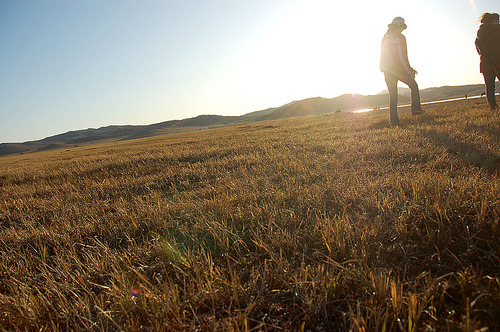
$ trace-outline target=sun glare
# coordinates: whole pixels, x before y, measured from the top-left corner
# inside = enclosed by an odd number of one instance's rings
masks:
[[[213,99],[213,104],[223,109],[238,109],[242,112],[248,112],[269,107],[281,106],[292,101],[315,97],[333,98],[340,95],[353,93],[367,95],[376,94],[386,89],[384,78],[379,69],[380,43],[388,25],[395,16],[403,16],[406,20],[409,28],[403,33],[407,38],[410,63],[419,73],[416,80],[421,88],[439,85],[446,85],[451,76],[445,74],[443,55],[433,53],[428,50],[439,49],[445,42],[450,50],[460,44],[459,35],[450,37],[445,41],[439,38],[428,38],[435,33],[436,26],[427,24],[428,20],[440,22],[439,12],[418,5],[412,6],[401,4],[395,1],[391,3],[391,10],[380,9],[378,4],[370,1],[346,2],[312,1],[300,1],[279,12],[271,24],[262,28],[263,33],[254,35],[252,39],[246,40],[243,49],[224,73],[219,73],[218,80],[210,80],[210,85],[204,88],[207,100]],[[471,49],[470,54],[464,54],[470,63],[474,63],[475,50]],[[246,109],[242,110],[238,105],[237,100],[245,100]]]
[[[354,5],[325,1],[313,1],[299,4],[286,13],[267,30],[265,35],[254,40],[252,47],[243,59],[236,65],[238,74],[243,80],[247,91],[269,94],[269,97],[286,101],[314,96],[331,97],[346,93],[376,93],[383,89],[383,82],[378,66],[380,40],[385,28],[367,27],[368,16],[354,18],[344,13],[355,12]]]

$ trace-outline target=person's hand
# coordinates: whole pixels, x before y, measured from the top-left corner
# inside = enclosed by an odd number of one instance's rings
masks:
[[[415,78],[415,76],[419,73],[414,69],[412,67],[412,70],[410,74],[411,77],[414,78]]]

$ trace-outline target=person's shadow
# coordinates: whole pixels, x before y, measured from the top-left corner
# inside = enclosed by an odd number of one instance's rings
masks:
[[[500,174],[500,156],[496,154],[484,144],[464,141],[454,136],[450,132],[444,131],[439,131],[435,129],[423,129],[419,131],[422,136],[434,142],[435,144],[443,146],[450,154],[458,158],[469,165],[473,165],[479,167],[487,172],[491,175]],[[500,137],[500,130],[496,128],[487,128],[473,124],[469,124],[467,129],[473,132],[486,132],[489,136],[496,137]]]

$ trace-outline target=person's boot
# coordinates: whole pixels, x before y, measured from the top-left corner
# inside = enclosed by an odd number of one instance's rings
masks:
[[[391,126],[398,126],[400,125],[400,121],[399,118],[391,118],[390,121]]]

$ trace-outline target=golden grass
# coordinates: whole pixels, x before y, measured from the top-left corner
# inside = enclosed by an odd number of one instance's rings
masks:
[[[424,116],[413,118],[401,110],[402,127],[389,127],[387,112],[359,114],[344,113],[215,129],[102,145],[98,145],[0,158],[0,327],[5,330],[309,330],[410,331],[499,329],[500,305],[499,247],[500,231],[500,115],[490,113],[481,101],[467,101],[430,106]]]

